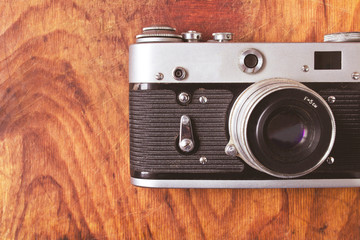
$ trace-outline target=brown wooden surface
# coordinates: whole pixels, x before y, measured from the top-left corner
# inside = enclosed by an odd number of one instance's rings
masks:
[[[176,27],[179,32],[194,29],[204,33],[206,39],[215,31],[229,31],[235,34],[235,41],[270,41],[283,42],[322,41],[323,33],[360,30],[360,1],[330,1],[324,0],[284,1],[179,1],[169,0],[130,1],[40,0],[18,1],[2,0],[0,4],[0,229],[0,239],[52,238],[73,239],[81,238],[114,239],[287,239],[360,239],[359,189],[314,189],[216,190],[146,189],[133,187],[129,180],[128,77],[128,47],[135,39],[142,27],[156,23],[165,23]]]

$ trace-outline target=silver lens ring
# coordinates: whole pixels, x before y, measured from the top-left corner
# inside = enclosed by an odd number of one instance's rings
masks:
[[[284,178],[292,178],[305,175],[311,172],[321,165],[325,161],[333,146],[335,139],[335,134],[336,130],[334,117],[330,108],[325,101],[319,94],[300,83],[289,79],[273,78],[274,79],[263,80],[252,85],[240,94],[234,103],[229,116],[229,128],[230,140],[235,146],[238,152],[238,156],[242,158],[249,166],[273,176]],[[331,122],[331,137],[325,154],[314,165],[303,171],[289,174],[272,170],[266,167],[261,163],[261,159],[257,159],[251,149],[247,137],[248,124],[251,115],[255,107],[267,96],[278,91],[284,90],[287,89],[293,89],[305,91],[317,97],[317,102],[324,107]]]

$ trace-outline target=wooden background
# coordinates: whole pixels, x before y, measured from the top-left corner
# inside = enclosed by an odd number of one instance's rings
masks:
[[[255,190],[145,189],[132,186],[129,179],[128,78],[128,45],[135,42],[135,35],[141,32],[142,27],[157,23],[165,23],[177,28],[179,32],[191,29],[202,31],[207,39],[215,31],[229,31],[235,33],[234,41],[286,42],[302,41],[321,42],[325,33],[360,30],[360,1],[329,0],[278,1],[252,0],[241,1],[216,0],[200,1],[150,0],[146,1],[72,0],[1,0],[0,5],[0,234],[0,239],[76,239],[80,238],[113,239],[343,239],[360,239],[360,193],[358,188],[346,189],[264,189]]]

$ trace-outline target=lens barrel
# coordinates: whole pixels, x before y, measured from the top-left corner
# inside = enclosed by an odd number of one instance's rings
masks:
[[[230,140],[235,146],[239,155],[247,164],[256,169],[270,175],[282,178],[295,178],[310,173],[322,164],[330,153],[335,140],[335,120],[331,110],[325,101],[319,94],[300,83],[289,79],[278,79],[274,78],[255,83],[240,94],[234,103],[229,116],[229,130]]]

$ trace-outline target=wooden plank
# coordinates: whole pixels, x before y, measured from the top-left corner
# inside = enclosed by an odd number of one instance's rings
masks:
[[[356,1],[301,0],[297,1],[227,1],[175,1],[171,0],[127,1],[40,0],[18,1],[5,0],[0,2],[0,233],[1,239],[46,238],[151,239],[360,239],[360,218],[359,214],[360,196],[358,188],[342,189],[302,189],[216,190],[146,189],[133,187],[129,180],[128,85],[128,46],[135,42],[135,35],[141,32],[142,27],[158,23],[164,23],[177,27],[179,32],[193,29],[204,33],[204,38],[209,38],[212,32],[229,31],[235,34],[234,41],[285,42],[322,41],[323,35],[332,32],[360,30],[360,3]]]

